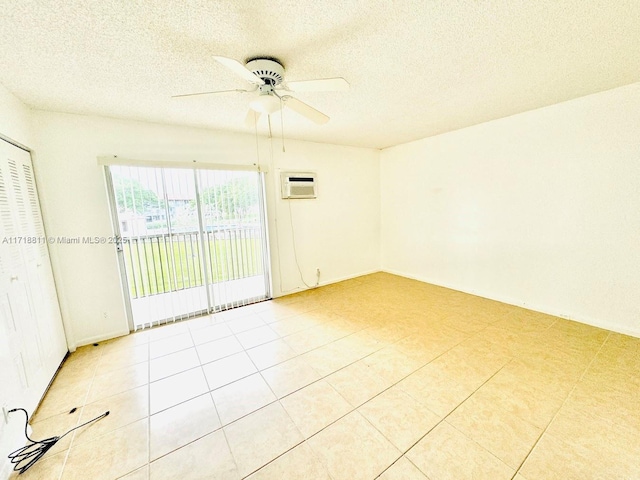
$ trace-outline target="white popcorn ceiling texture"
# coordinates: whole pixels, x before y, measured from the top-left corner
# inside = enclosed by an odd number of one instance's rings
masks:
[[[2,0],[0,23],[0,82],[26,104],[36,109],[116,117],[246,132],[244,121],[251,95],[243,93],[171,100],[171,95],[221,89],[244,88],[246,84],[211,58],[216,54],[242,60],[259,55],[277,57],[284,64],[288,81],[342,76],[352,84],[348,92],[299,93],[297,97],[332,117],[329,124],[318,126],[290,111],[284,113],[285,136],[312,141],[381,148],[406,142],[640,81],[640,1],[636,0],[397,0],[298,0],[222,0],[82,0]],[[272,116],[274,132],[280,132],[280,115]],[[266,133],[266,123],[259,123],[260,133]]]

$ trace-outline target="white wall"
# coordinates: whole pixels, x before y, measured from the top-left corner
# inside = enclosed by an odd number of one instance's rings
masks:
[[[640,334],[640,128],[640,83],[624,87],[381,151],[382,243],[381,263],[383,270],[638,336]]]
[[[294,236],[298,260],[306,283],[315,286],[317,267],[321,272],[320,284],[323,285],[379,270],[380,240],[380,198],[379,151],[360,148],[301,142],[286,142],[286,153],[282,153],[280,142],[275,142],[274,157],[275,167],[270,179],[272,190],[269,201],[271,220],[277,219],[277,238],[275,222],[270,223],[272,252],[281,252],[282,284],[274,274],[274,290],[278,293],[290,293],[303,287],[294,259],[293,242]],[[280,198],[280,173],[287,171],[311,171],[317,173],[318,198],[314,200],[284,200]]]
[[[289,203],[278,198],[279,181],[275,178],[281,169],[313,170],[319,174],[319,199],[291,201],[299,263],[307,283],[314,284],[316,267],[321,269],[323,284],[379,270],[379,151],[287,140],[287,153],[282,153],[280,140],[274,141],[274,159],[272,164],[268,139],[261,137],[259,162],[270,169],[267,175],[267,204],[269,220],[274,296],[305,288],[300,280],[293,254]],[[36,150],[45,223],[50,236],[110,236],[112,230],[103,170],[97,163],[97,156],[116,154],[121,157],[139,160],[250,164],[258,162],[255,136],[199,129],[49,112],[34,112],[34,127],[37,131]],[[71,342],[80,345],[128,333],[115,249],[112,245],[57,245],[50,245],[54,258],[54,268],[64,315],[72,325]]]
[[[32,137],[31,126],[30,109],[17,98],[13,95],[0,83],[0,134],[13,141],[26,146],[30,145]]]

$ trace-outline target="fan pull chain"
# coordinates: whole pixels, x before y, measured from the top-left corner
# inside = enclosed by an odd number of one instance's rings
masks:
[[[256,143],[256,157],[258,166],[260,166],[260,154],[259,141],[258,134],[257,121],[256,114],[257,113],[253,112],[254,122],[254,128]]]
[[[284,153],[285,153],[284,132],[284,124],[283,120],[284,112],[283,107],[284,109],[283,101],[282,97],[278,97],[280,101],[280,105],[281,125],[282,147],[283,154]]]

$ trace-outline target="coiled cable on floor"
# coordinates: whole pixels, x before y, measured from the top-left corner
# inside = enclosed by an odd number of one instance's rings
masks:
[[[8,411],[8,413],[19,411],[23,411],[26,417],[25,426],[25,437],[31,443],[12,452],[8,456],[12,464],[16,464],[13,469],[21,474],[26,471],[49,451],[57,442],[70,433],[80,428],[107,416],[110,412],[108,411],[84,423],[73,428],[62,435],[52,437],[39,441],[31,439],[28,434],[28,423],[29,417],[27,411],[22,408],[16,408]]]

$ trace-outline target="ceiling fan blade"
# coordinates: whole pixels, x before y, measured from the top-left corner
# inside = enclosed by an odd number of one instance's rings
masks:
[[[244,123],[245,127],[249,128],[254,129],[259,119],[261,114],[251,109],[249,109]]]
[[[290,91],[299,92],[331,91],[345,91],[349,89],[350,85],[344,78],[338,77],[336,78],[318,79],[314,80],[294,81],[287,82],[287,87]]]
[[[189,93],[189,94],[174,95],[170,98],[175,98],[195,96],[204,95],[216,94],[225,93],[249,93],[256,90],[254,90],[233,89],[233,90],[212,91],[208,92]]]
[[[243,65],[235,59],[231,59],[226,57],[218,56],[212,57],[221,64],[228,68],[237,75],[252,83],[259,85],[264,85],[265,83],[262,79],[257,76]]]
[[[320,124],[324,124],[329,121],[329,117],[321,112],[312,107],[305,103],[293,97],[289,96],[285,96],[281,98],[283,99],[285,105],[293,110],[299,114],[316,123]]]

